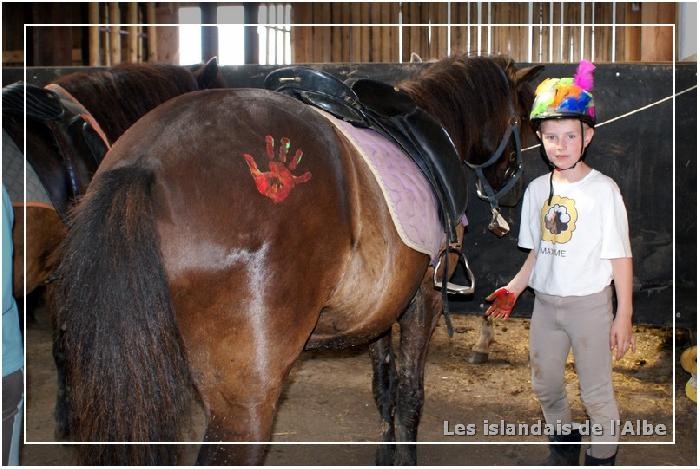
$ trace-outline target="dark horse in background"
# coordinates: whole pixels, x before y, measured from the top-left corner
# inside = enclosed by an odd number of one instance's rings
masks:
[[[51,195],[49,203],[27,203],[27,246],[22,233],[24,213],[22,200],[13,200],[15,208],[15,228],[13,232],[14,252],[14,296],[20,298],[23,294],[23,254],[26,249],[26,290],[28,294],[47,281],[57,264],[56,250],[65,236],[65,214],[84,193],[100,162],[99,158],[94,158],[80,136],[64,134],[62,127],[27,117],[27,147],[25,152],[30,163],[41,167],[40,181]],[[52,82],[65,90],[83,106],[97,123],[109,145],[116,141],[130,126],[149,111],[172,98],[191,91],[223,87],[216,60],[212,60],[194,71],[181,66],[144,64],[122,65],[107,70],[89,73],[79,72],[63,76]],[[22,152],[23,146],[23,109],[12,110],[3,105],[3,128]],[[15,89],[22,103],[23,86]],[[10,87],[5,87],[2,94],[4,99]]]
[[[371,344],[375,399],[386,426],[377,462],[416,464],[415,445],[391,445],[391,441],[414,442],[424,398],[423,377],[428,344],[441,312],[439,292],[434,289],[429,257],[402,244],[380,189],[368,167],[347,139],[316,111],[285,95],[255,88],[192,92],[160,106],[129,129],[112,148],[75,211],[52,296],[64,333],[60,346],[66,351],[70,440],[75,441],[177,441],[195,389],[205,408],[207,426],[198,464],[261,464],[265,445],[220,445],[216,442],[270,442],[276,405],[286,376],[303,349]],[[510,59],[457,56],[438,61],[415,78],[398,84],[418,105],[439,120],[450,135],[462,159],[480,164],[494,152],[506,130],[528,111],[533,96],[527,84],[537,69],[517,69]],[[165,445],[80,445],[80,462],[93,464],[172,463],[172,451]],[[508,165],[508,153],[486,172],[491,183],[498,188]],[[398,320],[402,343],[396,359],[391,347],[391,327]],[[247,159],[257,160],[260,169],[256,175]],[[271,152],[272,138],[282,145]],[[281,202],[272,195],[287,192]],[[268,178],[274,168],[278,178]]]

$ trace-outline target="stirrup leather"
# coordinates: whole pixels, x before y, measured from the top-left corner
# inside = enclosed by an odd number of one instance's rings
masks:
[[[466,256],[461,250],[454,246],[450,246],[448,249],[449,252],[454,252],[459,254],[459,258],[458,263],[461,262],[467,275],[468,285],[459,285],[449,281],[446,282],[447,294],[468,295],[474,294],[475,288],[475,277],[469,266]],[[441,266],[443,259],[443,255],[441,253],[437,264],[434,269],[433,278],[434,286],[437,290],[441,290],[443,283],[437,278],[437,274]]]

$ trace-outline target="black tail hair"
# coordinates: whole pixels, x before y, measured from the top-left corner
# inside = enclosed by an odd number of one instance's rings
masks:
[[[181,425],[192,396],[192,384],[181,338],[176,325],[152,211],[151,192],[153,173],[143,168],[126,167],[103,172],[94,179],[92,188],[77,207],[65,242],[57,280],[51,296],[57,316],[56,325],[63,329],[59,344],[65,360],[68,437],[73,441],[94,442],[142,442],[175,441],[179,439]],[[79,463],[92,465],[151,464],[175,464],[176,452],[168,445],[78,445]]]

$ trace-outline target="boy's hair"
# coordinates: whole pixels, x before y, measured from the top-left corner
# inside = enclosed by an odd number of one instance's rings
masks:
[[[536,90],[534,103],[530,116],[530,122],[534,130],[538,130],[542,121],[548,119],[558,119],[571,118],[579,120],[594,128],[596,120],[595,107],[592,91],[593,85],[593,73],[595,66],[590,62],[582,60],[577,69],[576,75],[572,78],[549,78],[540,83]]]

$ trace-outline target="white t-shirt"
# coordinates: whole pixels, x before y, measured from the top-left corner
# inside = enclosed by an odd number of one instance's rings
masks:
[[[582,296],[600,292],[613,281],[611,258],[632,257],[628,231],[627,212],[618,186],[612,179],[596,170],[592,170],[582,180],[572,183],[554,182],[554,195],[550,207],[548,203],[550,174],[541,175],[530,183],[524,196],[518,245],[523,248],[536,250],[536,262],[528,283],[535,291],[555,296]]]

